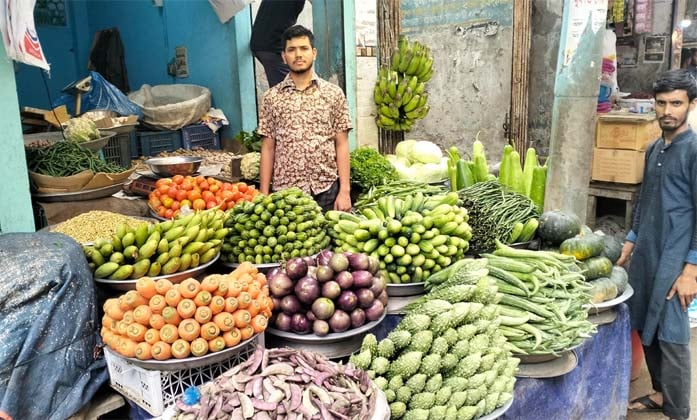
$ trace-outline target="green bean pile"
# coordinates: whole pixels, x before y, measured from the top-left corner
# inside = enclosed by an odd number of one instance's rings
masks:
[[[582,305],[590,303],[589,286],[580,272],[573,257],[546,251],[517,250],[499,243],[495,253],[482,255],[488,260],[489,277],[495,282],[502,297],[499,303],[501,323],[500,330],[508,339],[507,348],[517,354],[543,354],[558,353],[580,344],[597,331],[594,325],[587,320],[588,310]]]
[[[472,238],[470,242],[470,252],[479,254],[492,251],[496,248],[496,240],[506,243],[516,222],[526,223],[529,219],[539,217],[539,213],[534,203],[530,198],[512,191],[495,180],[477,183],[468,188],[458,191],[463,206],[467,209],[469,217],[469,223],[472,228]]]
[[[56,177],[64,177],[74,175],[85,170],[91,170],[95,173],[101,172],[110,173],[119,173],[128,169],[118,165],[100,160],[98,156],[89,150],[75,143],[67,141],[59,141],[49,146],[50,147],[26,149],[28,170],[44,175]]]
[[[432,185],[425,183],[406,181],[396,181],[372,187],[365,193],[360,195],[354,206],[359,209],[376,205],[378,198],[386,196],[392,196],[403,199],[407,196],[411,196],[420,191],[425,196],[429,196],[443,194],[448,191],[441,185]]]

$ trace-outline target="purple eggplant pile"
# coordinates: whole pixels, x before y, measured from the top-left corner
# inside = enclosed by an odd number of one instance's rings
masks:
[[[290,259],[282,266],[267,273],[270,295],[274,303],[274,310],[271,326],[281,331],[302,334],[313,333],[318,336],[325,336],[330,333],[341,333],[351,329],[358,328],[369,322],[379,320],[385,311],[387,303],[386,280],[379,271],[379,260],[364,254],[347,252],[340,253],[324,250],[315,257],[300,257]]]

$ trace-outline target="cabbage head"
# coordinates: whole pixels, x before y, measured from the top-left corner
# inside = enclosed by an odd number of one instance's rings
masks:
[[[436,144],[432,142],[423,140],[410,140],[412,139],[399,142],[395,148],[395,156],[404,164],[408,166],[414,163],[431,163],[436,164],[440,162],[443,156],[443,153],[440,147]]]
[[[413,162],[439,164],[443,155],[442,151],[439,146],[434,143],[427,141],[417,141],[411,149],[409,159]]]
[[[67,140],[75,142],[85,142],[99,138],[100,134],[96,126],[95,122],[87,118],[81,117],[78,117],[69,119],[67,125],[64,131]]]
[[[252,152],[244,154],[240,163],[240,169],[242,178],[248,180],[253,180],[258,179],[260,171],[260,167],[261,153],[257,152]]]
[[[412,149],[417,142],[416,140],[405,140],[398,143],[395,148],[395,155],[398,157],[404,158],[411,161],[411,153]]]

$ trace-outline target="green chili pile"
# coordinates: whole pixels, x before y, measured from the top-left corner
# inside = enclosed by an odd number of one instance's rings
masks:
[[[50,146],[43,148],[36,148],[26,149],[27,164],[30,171],[44,175],[58,177],[64,177],[74,175],[85,170],[91,170],[95,173],[99,172],[112,173],[119,173],[128,169],[115,164],[100,160],[99,156],[75,143],[67,141],[58,141]]]

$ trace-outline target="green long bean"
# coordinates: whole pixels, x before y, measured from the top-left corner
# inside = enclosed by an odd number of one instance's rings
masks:
[[[90,170],[94,172],[117,173],[125,171],[127,169],[115,164],[103,161],[95,154],[89,150],[80,146],[79,144],[68,141],[59,141],[45,148],[34,148],[26,149],[27,166],[30,171],[45,175],[56,177],[64,177],[74,175],[85,170]]]

